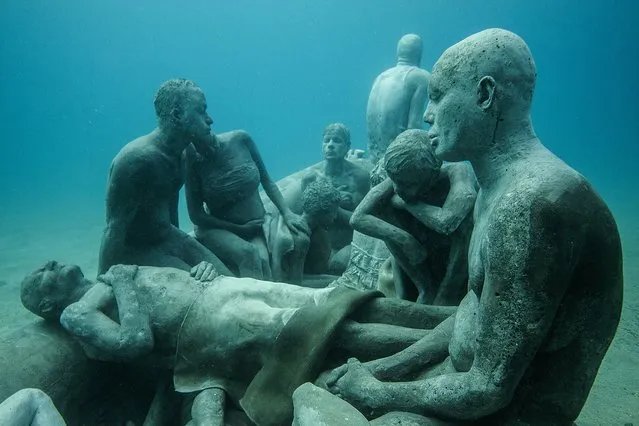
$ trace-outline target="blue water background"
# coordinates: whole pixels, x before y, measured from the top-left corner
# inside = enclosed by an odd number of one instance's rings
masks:
[[[637,192],[639,64],[638,1],[530,0],[449,1],[439,0],[250,0],[168,1],[4,0],[0,8],[0,137],[2,144],[0,191],[0,217],[35,212],[42,219],[88,211],[102,214],[106,175],[110,160],[126,142],[153,129],[155,122],[152,100],[159,83],[171,77],[193,78],[205,91],[216,132],[242,128],[252,133],[273,176],[279,178],[319,160],[321,131],[329,122],[342,121],[351,128],[354,147],[365,148],[365,108],[370,86],[378,73],[394,65],[396,41],[408,31],[420,34],[424,41],[423,67],[429,69],[446,47],[475,32],[490,27],[503,27],[517,32],[530,44],[539,72],[533,115],[536,131],[547,146],[590,179],[609,202],[639,207]]]

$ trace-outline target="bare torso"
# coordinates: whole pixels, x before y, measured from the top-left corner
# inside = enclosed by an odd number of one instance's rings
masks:
[[[178,193],[184,182],[184,171],[180,155],[167,155],[152,142],[155,134],[151,133],[135,140],[126,145],[118,154],[113,161],[109,177],[109,190],[107,194],[107,223],[111,219],[112,211],[125,202],[127,198],[136,198],[140,204],[130,225],[127,230],[127,243],[133,245],[142,245],[158,243],[166,237],[177,224],[176,210]]]
[[[556,214],[545,226],[569,228],[570,241],[561,240],[559,236],[554,243],[564,249],[566,270],[557,270],[557,276],[548,279],[567,282],[567,287],[560,301],[549,299],[548,304],[558,303],[557,311],[549,327],[545,339],[517,387],[513,401],[496,416],[510,418],[514,416],[537,418],[550,417],[552,424],[559,424],[562,419],[575,419],[584,403],[601,361],[615,332],[620,315],[622,286],[620,244],[614,220],[609,210],[583,177],[578,174],[542,147],[526,161],[514,163],[500,183],[480,192],[475,209],[475,224],[469,248],[469,285],[471,290],[459,307],[449,349],[452,363],[457,371],[466,372],[472,367],[477,347],[478,338],[475,334],[478,316],[491,314],[484,311],[500,294],[484,294],[484,281],[489,265],[491,245],[488,235],[498,231],[504,222],[510,220],[529,220],[535,211],[535,203],[549,203]],[[563,406],[555,406],[557,413],[541,413],[534,411],[552,405],[554,401],[563,401]],[[559,259],[531,259],[531,262],[553,262]],[[484,345],[501,345],[505,342],[480,342]],[[530,264],[530,274],[535,274],[534,265]],[[525,309],[526,300],[521,299],[522,309]]]
[[[397,135],[410,128],[418,128],[410,124],[411,103],[416,91],[420,88],[425,90],[428,83],[428,74],[419,67],[406,65],[399,65],[385,71],[377,77],[370,92],[366,115],[369,144],[368,148],[374,161],[382,156],[390,143],[394,140]],[[423,102],[420,108],[424,107]],[[419,114],[424,113],[420,110]]]
[[[249,150],[237,132],[229,132],[218,135],[219,146],[213,159],[204,159],[198,155],[195,165],[195,169],[201,179],[202,195],[211,215],[235,224],[243,224],[256,219],[263,219],[265,212],[264,206],[259,195],[260,174],[257,166]]]

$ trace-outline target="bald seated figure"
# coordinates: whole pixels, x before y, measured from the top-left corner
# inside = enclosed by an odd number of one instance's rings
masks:
[[[207,105],[203,91],[192,81],[184,79],[173,79],[162,83],[155,96],[154,103],[158,126],[149,133],[130,142],[120,150],[112,162],[109,170],[106,201],[106,227],[103,234],[99,257],[99,272],[104,273],[114,264],[130,264],[173,267],[188,270],[202,261],[213,263],[222,273],[231,274],[222,262],[206,248],[179,228],[178,211],[179,192],[184,183],[183,151],[190,143],[205,156],[210,152],[212,119],[206,111]]]
[[[615,334],[620,317],[623,291],[622,257],[619,233],[611,212],[586,179],[549,151],[535,134],[530,115],[537,70],[529,48],[519,36],[501,29],[491,29],[473,35],[447,49],[434,66],[429,88],[430,101],[425,114],[436,155],[444,161],[471,161],[480,187],[475,208],[475,224],[469,248],[469,291],[455,314],[414,346],[382,361],[366,365],[353,360],[336,371],[329,388],[371,417],[396,410],[415,413],[430,418],[447,419],[452,425],[467,421],[483,424],[571,425],[582,409],[603,358]],[[449,339],[446,361],[424,372],[423,363],[441,350],[440,339]],[[421,371],[420,380],[401,382],[401,378],[413,377]],[[374,376],[391,377],[394,382],[383,382]]]
[[[296,312],[304,306],[329,304],[331,293],[344,290],[336,288],[311,289],[294,285],[218,275],[213,265],[203,261],[189,272],[173,268],[115,265],[95,281],[86,280],[79,267],[51,261],[27,276],[21,284],[21,300],[25,307],[46,320],[60,322],[65,329],[78,340],[89,358],[115,362],[139,362],[162,368],[175,369],[174,382],[178,392],[200,392],[193,403],[192,417],[209,425],[223,424],[225,400],[237,406],[247,387],[271,352],[278,335]],[[427,332],[418,328],[433,328],[455,311],[450,308],[421,306],[398,300],[381,298],[370,300],[340,324],[333,346],[355,356],[381,357],[394,353],[419,340]],[[306,354],[299,353],[303,361]]]
[[[423,114],[428,95],[429,72],[420,68],[423,47],[421,38],[414,34],[407,34],[400,39],[397,46],[397,65],[381,73],[374,82],[369,95],[366,114],[368,138],[368,150],[372,164],[377,163],[396,136],[408,129],[423,129]]]

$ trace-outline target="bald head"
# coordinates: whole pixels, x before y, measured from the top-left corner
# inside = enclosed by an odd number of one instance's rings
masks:
[[[397,46],[397,62],[404,62],[412,65],[419,66],[421,62],[421,59],[423,46],[421,37],[415,34],[407,34],[400,39]]]
[[[466,82],[475,87],[483,77],[490,76],[495,80],[497,87],[496,96],[502,106],[506,103],[507,108],[517,107],[529,109],[532,102],[536,79],[536,67],[531,53],[527,45],[521,37],[509,31],[501,29],[488,29],[470,36],[447,49],[442,55],[433,68],[433,75],[443,77],[442,83],[446,82],[450,85]]]

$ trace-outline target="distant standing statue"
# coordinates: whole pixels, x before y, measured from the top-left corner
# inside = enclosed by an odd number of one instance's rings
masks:
[[[421,38],[414,34],[407,34],[400,39],[397,46],[397,65],[381,73],[374,82],[369,96],[366,115],[368,138],[368,148],[370,159],[373,165],[377,163],[396,136],[408,129],[423,129],[423,114],[428,95],[427,89],[430,76],[429,72],[420,68],[423,47]]]
[[[311,168],[303,179],[306,184],[317,179],[322,179],[327,181],[340,191],[341,197],[340,206],[336,220],[329,230],[333,252],[331,259],[330,273],[338,275],[344,271],[348,262],[353,231],[349,223],[352,213],[368,191],[370,187],[369,173],[362,167],[346,159],[351,145],[351,138],[349,129],[343,123],[334,123],[328,125],[324,130],[322,142],[322,149],[324,156],[324,161]]]
[[[353,360],[337,372],[338,379],[330,388],[366,414],[374,416],[393,411],[406,411],[459,424],[487,424],[572,425],[584,405],[605,354],[615,334],[621,314],[623,291],[623,269],[620,237],[611,211],[585,178],[549,151],[536,136],[530,115],[537,70],[530,49],[520,37],[502,29],[489,29],[473,35],[446,50],[434,66],[429,89],[430,102],[424,117],[431,126],[428,135],[438,157],[446,161],[469,160],[475,171],[480,188],[475,207],[475,221],[469,249],[469,289],[456,314],[412,347],[371,366]],[[426,363],[444,353],[448,359],[431,369],[424,369]],[[418,381],[409,381],[421,372]],[[450,343],[442,348],[442,338]]]
[[[218,258],[194,239],[179,229],[178,214],[179,192],[184,183],[183,151],[190,144],[207,147],[211,138],[210,129],[212,121],[206,111],[206,100],[202,91],[194,82],[184,79],[172,79],[162,84],[155,96],[154,104],[159,126],[153,131],[130,142],[115,156],[109,171],[106,204],[106,225],[101,244],[99,262],[99,272],[104,274],[113,264],[131,264],[155,266],[169,266],[187,270],[204,260],[210,262],[225,273],[230,273]]]
[[[298,237],[308,236],[310,231],[304,221],[287,206],[277,186],[269,175],[256,144],[247,132],[239,130],[213,135],[205,149],[198,149],[197,145],[190,146],[186,151],[186,197],[190,219],[195,225],[195,236],[200,242],[214,253],[235,273],[242,277],[249,277],[259,279],[271,279],[269,253],[263,228],[266,211],[258,190],[260,184],[279,212],[284,224],[292,234]]]

